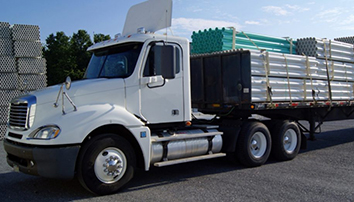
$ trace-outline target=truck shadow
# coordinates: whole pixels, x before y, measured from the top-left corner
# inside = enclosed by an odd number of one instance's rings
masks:
[[[153,167],[147,172],[138,169],[133,179],[129,184],[118,193],[114,195],[108,196],[97,197],[84,189],[77,180],[67,181],[37,177],[14,172],[0,173],[0,191],[0,195],[1,201],[27,201],[31,200],[48,201],[67,201],[87,199],[95,199],[100,200],[104,199],[113,200],[112,196],[114,196],[114,200],[121,197],[125,198],[132,193],[156,187],[161,187],[165,185],[170,184],[187,181],[193,178],[210,175],[214,175],[227,172],[234,172],[238,170],[257,169],[262,169],[262,167],[254,168],[246,168],[238,164],[234,164],[227,158],[214,159],[177,165],[168,167],[157,168]],[[300,154],[305,154],[314,151],[349,143],[354,142],[354,128],[346,129],[324,132],[316,136],[317,141],[308,141],[308,148],[300,151]],[[266,165],[280,163],[275,160],[270,158]]]
[[[9,173],[0,173],[0,191],[1,189],[0,195],[1,201],[67,201],[83,199],[87,198],[91,198],[93,195],[88,192],[83,188],[77,180],[72,180],[68,181],[62,180],[50,179],[23,174],[10,171]]]
[[[184,164],[161,168],[153,168],[148,172],[141,171],[136,173],[135,177],[129,185],[130,186],[121,192],[127,192],[150,188],[183,181],[196,177],[216,174],[225,172],[229,172],[237,170],[252,169],[258,169],[256,168],[246,168],[239,164],[231,162],[232,161],[227,157],[220,159],[215,159]],[[300,150],[299,154],[308,153],[314,151],[337,146],[343,144],[354,142],[354,128],[349,129],[345,129],[326,132],[316,135],[316,141],[307,141],[307,149]],[[271,157],[270,157],[266,164],[275,164],[280,162],[278,161]]]

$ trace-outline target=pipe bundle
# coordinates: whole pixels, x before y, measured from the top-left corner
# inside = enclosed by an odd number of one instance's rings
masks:
[[[316,57],[318,58],[331,60],[343,62],[354,62],[354,45],[342,42],[325,39],[321,39],[310,37],[311,38],[306,38],[298,39],[297,51],[300,55],[304,54],[304,55]]]
[[[214,52],[231,49],[230,46],[232,46],[233,35],[233,30],[228,28],[223,28],[221,29],[217,28],[213,29],[209,28],[211,29],[206,29],[203,31],[200,30],[196,32],[193,32],[192,37],[191,35],[192,41],[192,53],[205,53]]]
[[[270,52],[284,53],[291,54],[296,54],[296,46],[297,42],[289,38],[282,38],[263,35],[249,33],[243,32],[237,32],[236,37],[236,46],[238,46],[238,48],[246,49],[261,50],[266,50]]]
[[[233,28],[220,28],[210,29],[202,31],[193,32],[192,39],[192,48],[191,52],[194,54],[208,53],[234,49],[236,49],[266,50],[272,52],[285,53],[296,54],[296,41],[292,41],[292,39],[281,38],[255,34],[242,32],[238,32]]]
[[[8,107],[9,103],[13,98],[21,95],[28,91],[40,89],[47,86],[46,67],[46,62],[44,58],[42,58],[42,46],[40,41],[40,34],[39,27],[34,25],[22,25],[16,24],[12,26],[6,22],[0,22],[0,118],[0,140],[4,137],[8,112]]]
[[[336,41],[344,42],[345,43],[354,44],[354,36],[350,36],[352,37],[343,37],[333,39]]]
[[[275,53],[263,51],[250,50],[251,55],[252,95],[252,102],[267,102],[271,101],[278,102],[295,102],[334,101],[348,101],[354,99],[354,64],[332,61],[327,61],[313,57],[297,55]],[[326,76],[328,72],[329,77]]]

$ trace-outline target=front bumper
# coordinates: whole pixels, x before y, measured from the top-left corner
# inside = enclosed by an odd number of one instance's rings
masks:
[[[50,178],[71,179],[74,177],[75,171],[75,167],[78,154],[80,149],[80,145],[60,146],[55,147],[43,146],[38,146],[19,144],[15,142],[5,139],[3,145],[4,143],[4,148],[7,153],[7,163],[17,171],[32,175],[36,175]]]

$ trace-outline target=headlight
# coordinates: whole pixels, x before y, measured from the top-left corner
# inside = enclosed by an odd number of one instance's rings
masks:
[[[61,131],[59,127],[54,125],[47,125],[49,126],[44,126],[39,128],[29,135],[29,139],[45,139],[47,140],[56,138],[60,133]]]

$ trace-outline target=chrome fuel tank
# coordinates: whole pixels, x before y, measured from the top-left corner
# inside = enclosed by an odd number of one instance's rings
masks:
[[[221,135],[214,136],[208,136],[204,137],[187,139],[166,141],[162,142],[156,142],[152,144],[151,155],[151,159],[150,163],[153,164],[153,163],[168,160],[178,159],[195,156],[204,155],[210,152],[217,153],[221,151],[223,141]],[[183,131],[178,133],[183,134],[187,133],[194,134],[198,133],[199,134],[206,133],[201,130],[192,130],[190,131]],[[173,135],[166,133],[162,133],[163,137],[168,137]]]

